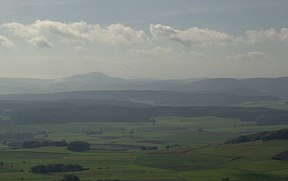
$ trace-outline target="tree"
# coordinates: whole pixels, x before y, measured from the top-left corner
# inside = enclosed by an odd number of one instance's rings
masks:
[[[38,173],[36,174],[46,173],[46,167],[43,165],[38,165],[31,168],[31,170],[32,173]]]
[[[67,149],[71,151],[73,151],[80,152],[89,150],[90,146],[90,144],[86,142],[80,141],[72,141],[74,142],[70,142],[67,146]]]
[[[69,175],[64,175],[63,178],[64,176],[63,181],[80,181],[79,177],[75,175],[71,174]]]
[[[66,165],[62,164],[51,164],[47,165],[37,165],[32,167],[31,170],[32,173],[43,174],[48,173],[61,172],[65,172],[80,171],[87,170],[90,168],[83,168],[82,166],[75,164],[70,164]]]

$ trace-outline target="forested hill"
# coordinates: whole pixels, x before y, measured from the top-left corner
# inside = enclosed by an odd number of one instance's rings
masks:
[[[161,91],[184,92],[191,92],[195,91],[219,93],[223,93],[233,95],[243,95],[244,91],[246,96],[272,96],[287,99],[288,97],[288,77],[270,78],[257,78],[241,79],[229,78],[199,79],[200,78],[177,80],[148,80],[126,79],[111,76],[96,72],[86,74],[74,75],[74,76],[56,79],[42,79],[10,78],[0,78],[0,95],[10,94],[45,93],[80,91],[103,90],[154,90]]]
[[[107,91],[88,91],[66,92],[59,93],[39,94],[30,94],[8,95],[4,95],[0,96],[0,100],[22,100],[29,101],[42,100],[57,101],[70,99],[82,99],[100,101],[124,101],[129,102],[144,103],[152,105],[171,106],[225,106],[238,105],[246,102],[259,101],[275,101],[280,99],[277,97],[259,93],[252,92],[248,90],[243,90],[236,93],[227,92],[209,91],[194,91],[190,92],[164,91],[142,90],[125,90],[119,91],[113,90]]]
[[[258,124],[288,124],[288,111],[267,108],[239,107],[172,107],[139,105],[135,106],[131,105],[115,105],[91,103],[81,104],[70,102],[48,102],[42,101],[30,102],[26,103],[22,101],[18,104],[15,102],[10,104],[9,107],[2,107],[0,114],[10,116],[13,121],[20,124],[29,124],[40,123],[44,124],[55,123],[80,122],[152,122],[154,117],[165,116],[196,117],[207,116],[211,116],[227,118],[237,118],[243,121],[254,122]]]

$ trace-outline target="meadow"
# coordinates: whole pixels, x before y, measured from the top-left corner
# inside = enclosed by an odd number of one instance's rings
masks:
[[[45,134],[35,134],[35,140],[64,140],[68,142],[79,140],[89,142],[91,146],[91,150],[84,152],[75,152],[67,150],[66,147],[12,148],[5,145],[0,145],[0,180],[10,181],[23,180],[60,181],[64,174],[75,174],[83,181],[112,180],[118,180],[131,181],[135,180],[144,181],[154,181],[158,180],[169,181],[185,181],[192,180],[207,181],[228,180],[275,181],[288,179],[288,161],[272,160],[273,156],[288,149],[288,140],[261,141],[237,144],[223,144],[228,140],[244,134],[288,128],[284,125],[272,125],[260,126],[250,122],[242,122],[237,119],[210,117],[157,117],[154,122],[144,123],[100,123],[75,123],[36,125],[20,125],[11,123],[3,116],[0,132],[30,132],[34,133],[45,132]],[[32,166],[43,164],[57,164],[55,163],[78,164],[90,169],[81,172],[63,173],[36,174],[29,172]],[[155,148],[151,150],[142,149],[145,148]]]

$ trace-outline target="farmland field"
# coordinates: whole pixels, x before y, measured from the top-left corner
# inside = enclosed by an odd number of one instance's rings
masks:
[[[288,161],[271,160],[273,156],[288,149],[288,140],[261,141],[237,144],[222,144],[225,142],[240,135],[253,133],[261,131],[276,130],[288,127],[283,125],[259,126],[253,123],[242,122],[236,119],[228,119],[212,117],[198,117],[194,118],[184,117],[158,117],[154,123],[76,123],[37,125],[22,125],[10,124],[5,119],[6,124],[0,128],[1,133],[10,132],[29,132],[38,133],[45,132],[45,134],[35,134],[35,140],[64,140],[68,142],[79,140],[89,142],[91,149],[85,152],[72,152],[63,147],[21,148],[17,147],[13,148],[3,145],[0,148],[0,180],[39,180],[52,181],[61,180],[65,173],[34,174],[30,172],[31,166],[61,163],[66,164],[78,164],[90,170],[72,172],[84,181],[103,180],[140,180],[144,181],[161,180],[165,181],[196,180],[221,180],[229,177],[230,180],[257,180],[261,181],[288,180]]]

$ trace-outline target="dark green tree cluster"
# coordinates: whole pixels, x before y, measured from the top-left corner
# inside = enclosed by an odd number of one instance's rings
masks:
[[[67,146],[67,149],[71,151],[82,152],[82,151],[86,151],[90,149],[90,144],[86,142],[80,141],[72,141],[74,142],[70,142]]]
[[[67,175],[62,176],[64,177],[63,180],[64,181],[80,181],[80,178],[78,176],[71,174]]]
[[[170,145],[166,145],[165,148],[168,149],[180,148],[182,146],[178,144],[172,144]]]
[[[43,142],[39,141],[26,141],[22,143],[22,147],[25,148],[36,148],[43,147],[52,146],[59,147],[63,147],[67,146],[68,143],[67,142],[63,140],[64,141],[41,141]]]
[[[141,146],[141,150],[156,150],[159,148],[156,146]]]
[[[70,164],[66,165],[62,164],[50,164],[48,165],[37,165],[32,167],[31,170],[32,173],[43,174],[57,172],[65,172],[80,171],[87,170],[87,168],[83,168],[82,166],[75,164]]]
[[[256,141],[260,141],[258,140],[265,141],[278,139],[283,140],[288,140],[288,129],[280,129],[282,130],[273,131],[269,131],[263,132],[247,135],[243,135],[231,140],[227,141],[226,143],[230,144],[237,143],[249,142]]]

